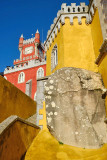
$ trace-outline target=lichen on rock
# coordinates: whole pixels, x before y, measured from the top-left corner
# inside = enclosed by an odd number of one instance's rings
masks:
[[[52,127],[54,135],[58,140],[63,142],[63,143],[78,147],[89,148],[99,148],[102,144],[106,142],[106,127],[104,122],[105,116],[106,118],[105,105],[105,101],[102,97],[103,91],[105,90],[100,73],[96,73],[82,69],[76,68],[63,68],[59,70],[58,70],[48,78],[45,88],[49,88],[49,90],[45,89],[45,97],[46,105],[47,119],[48,119],[47,124]],[[50,96],[50,99],[47,97]],[[53,113],[54,114],[49,114],[49,113]]]

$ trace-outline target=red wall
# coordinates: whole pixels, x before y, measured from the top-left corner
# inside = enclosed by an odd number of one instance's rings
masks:
[[[7,77],[7,80],[13,84],[18,88],[25,93],[26,87],[26,83],[28,80],[32,80],[32,96],[31,96],[33,100],[34,98],[34,96],[37,89],[37,79],[36,81],[37,77],[37,70],[41,67],[44,69],[44,76],[46,76],[46,65],[42,65],[42,66],[39,66],[23,70],[7,74],[3,75]],[[18,77],[21,72],[24,72],[25,74],[25,82],[21,83],[18,83]]]

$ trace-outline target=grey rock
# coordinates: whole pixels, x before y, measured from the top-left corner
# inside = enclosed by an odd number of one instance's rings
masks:
[[[106,118],[105,105],[105,101],[102,97],[103,92],[105,88],[104,87],[100,73],[96,73],[82,69],[74,68],[64,68],[59,70],[58,70],[48,78],[48,79],[45,86],[45,96],[46,108],[47,120],[47,124],[51,129],[53,135],[60,141],[61,141],[66,144],[78,147],[89,148],[98,148],[102,146],[106,141],[107,143],[106,132],[106,125],[104,122],[105,116]]]

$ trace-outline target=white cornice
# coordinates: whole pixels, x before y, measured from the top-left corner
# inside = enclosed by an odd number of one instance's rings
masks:
[[[41,66],[46,64],[46,61],[41,62],[37,62],[36,60],[36,63],[33,59],[32,61],[28,61],[28,65],[26,64],[24,64],[24,66],[19,65],[18,67],[16,66],[13,67],[15,68],[10,67],[6,68],[4,72],[4,75],[7,74],[19,71],[21,71],[31,68]]]

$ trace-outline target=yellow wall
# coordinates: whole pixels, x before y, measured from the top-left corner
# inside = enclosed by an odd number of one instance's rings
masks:
[[[82,25],[79,25],[78,23],[78,19],[74,17],[73,24],[74,25],[70,25],[70,21],[69,18],[65,18],[65,24],[62,26],[61,27],[60,31],[49,49],[48,51],[47,49],[47,76],[50,75],[58,69],[65,67],[72,67],[81,68],[89,70],[96,72],[100,72],[102,76],[106,89],[107,87],[107,56],[105,55],[98,66],[97,64],[96,66],[95,61],[96,59],[100,53],[99,50],[103,42],[103,38],[101,28],[98,10],[97,8],[93,17],[92,23],[88,25],[86,25],[85,20],[87,19],[83,18],[82,19]],[[56,43],[58,47],[58,64],[55,69],[51,72],[51,54],[53,47]]]
[[[93,46],[93,42],[91,32],[91,25],[86,25],[85,20],[87,19],[83,18],[82,21],[82,25],[79,25],[78,23],[78,19],[76,18],[74,18],[74,24],[72,25],[70,25],[70,21],[69,19],[65,19],[65,24],[63,28],[64,32],[64,63],[66,67],[72,67],[81,68],[93,71],[97,71],[97,66],[94,64],[95,58]]]
[[[58,64],[54,70],[52,71],[54,72],[58,69],[62,68],[63,67],[72,67],[81,68],[97,72],[98,71],[98,67],[97,66],[94,62],[95,62],[95,58],[93,42],[91,30],[91,23],[90,25],[86,25],[85,20],[87,19],[83,18],[82,19],[82,25],[79,25],[78,23],[78,19],[76,18],[74,18],[74,24],[70,26],[70,22],[69,18],[66,18],[65,20],[65,24],[62,26],[61,27],[60,31],[51,46],[47,52],[47,76],[51,74],[51,53],[54,45],[57,44],[58,48]]]
[[[64,64],[64,51],[63,36],[63,27],[61,27],[60,31],[57,36],[54,40],[54,41],[51,46],[50,46],[48,51],[47,52],[47,60],[46,71],[46,75],[50,75],[51,73],[55,72],[55,70],[62,68]],[[51,72],[51,53],[53,48],[55,44],[57,44],[58,50],[58,64],[55,69]],[[58,33],[58,30],[57,31]]]
[[[97,9],[94,16],[93,20],[91,24],[91,28],[93,41],[95,56],[97,58],[100,52],[99,51],[100,48],[103,42],[103,38],[101,28],[99,17],[98,9]]]
[[[20,121],[15,121],[17,122],[14,122],[11,126],[7,127],[5,131],[1,134],[0,135],[0,160],[19,160],[23,159],[22,156],[23,158],[27,150],[31,144],[33,140],[39,132],[41,130],[37,127],[34,127]]]
[[[99,50],[100,49],[103,42],[103,38],[101,28],[99,17],[98,8],[96,11],[91,25],[92,35],[94,47],[95,57],[97,58],[100,53]],[[107,54],[106,52],[100,61],[98,65],[99,71],[101,73],[105,87],[107,88]],[[107,97],[106,99],[106,107],[107,105]]]
[[[30,117],[31,116],[36,113],[36,102],[34,102],[31,98],[26,95],[21,91],[9,82],[2,77],[0,75],[0,122],[1,122],[7,118],[8,117],[12,115],[16,115],[24,119],[26,119]]]
[[[106,160],[107,158],[107,144],[105,144],[102,148],[98,149],[86,149],[74,147],[62,144],[59,144],[57,140],[46,130],[44,130],[40,132],[39,133],[35,139],[34,140],[27,152],[26,157],[25,155],[25,160],[37,160],[35,159],[44,160]]]

